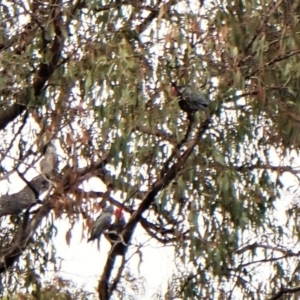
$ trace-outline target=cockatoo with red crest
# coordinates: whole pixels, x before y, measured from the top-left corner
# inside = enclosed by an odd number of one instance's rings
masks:
[[[117,247],[116,252],[117,255],[123,255],[125,252],[127,248],[123,243],[121,236],[120,237],[123,227],[125,226],[126,222],[124,215],[121,208],[118,207],[115,211],[114,216],[115,214],[115,222],[111,225],[110,226],[108,230],[108,231],[112,233],[105,234],[107,238],[113,246]],[[119,241],[117,245],[116,242]]]
[[[97,218],[92,229],[91,235],[89,239],[88,238],[88,242],[98,239],[98,249],[100,248],[100,244],[101,234],[110,227],[112,221],[113,213],[114,215],[114,210],[113,206],[108,206],[104,208],[103,209],[103,210],[99,216]]]
[[[174,83],[172,83],[171,94],[171,96],[180,98],[179,99],[179,106],[183,111],[189,113],[187,114],[192,114],[196,112],[196,111],[203,110],[203,111],[207,109],[209,103],[202,93],[195,91],[189,86],[178,86]]]

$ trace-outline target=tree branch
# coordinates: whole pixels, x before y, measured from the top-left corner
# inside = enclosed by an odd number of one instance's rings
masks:
[[[46,217],[50,211],[50,201],[44,200],[43,204],[40,209],[33,217],[29,222],[29,211],[33,205],[37,203],[33,203],[29,206],[24,215],[22,224],[21,224],[13,239],[13,242],[4,248],[0,253],[0,274],[4,272],[15,263],[31,241],[32,236],[40,224],[44,217]]]
[[[164,164],[162,170],[160,174],[161,178],[169,169],[169,165],[172,160],[175,156],[176,154],[180,149],[183,144],[186,143],[192,129],[192,126],[194,122],[194,119],[192,118],[190,119],[189,120],[188,127],[184,137],[174,148],[171,154]]]
[[[19,192],[14,194],[8,195],[3,195],[0,199],[0,217],[7,215],[18,214],[29,207],[33,203],[35,203],[37,199],[37,195],[42,193],[48,189],[47,181],[42,176],[38,176],[29,182],[27,181],[28,184]]]
[[[122,258],[121,266],[120,266],[117,274],[116,277],[113,282],[110,288],[109,292],[110,296],[116,288],[121,278],[122,273],[124,269],[126,261],[125,260],[125,255],[123,255]]]
[[[264,17],[261,21],[259,26],[256,30],[256,34],[253,36],[251,40],[247,46],[245,50],[245,53],[247,53],[249,49],[250,49],[254,42],[258,37],[261,33],[264,27],[267,23],[271,16],[276,12],[277,8],[281,5],[282,1],[282,0],[270,4],[270,6]]]
[[[191,142],[189,146],[176,162],[172,166],[169,170],[164,176],[154,183],[151,189],[145,197],[139,207],[133,215],[125,226],[122,232],[122,236],[125,243],[128,244],[133,234],[137,224],[140,220],[143,214],[150,206],[155,200],[156,195],[166,187],[168,186],[182,168],[201,138],[209,126],[210,120],[208,119],[201,123],[195,136]],[[108,284],[114,264],[116,256],[116,252],[114,248],[112,248],[108,256],[106,264],[100,280],[98,287],[99,298],[102,300],[108,300],[110,296],[108,288]]]
[[[278,291],[275,295],[268,299],[269,300],[273,300],[280,299],[284,294],[291,293],[296,293],[300,291],[300,286],[292,288],[284,288],[282,287],[279,292]]]
[[[25,208],[27,208],[23,218],[23,222],[20,226],[14,238],[12,243],[2,249],[0,253],[0,273],[4,272],[16,262],[31,241],[32,235],[33,235],[43,219],[45,217],[49,214],[53,207],[51,199],[56,197],[61,191],[66,192],[70,191],[73,187],[72,184],[74,183],[71,178],[70,172],[66,172],[67,174],[61,181],[61,185],[56,188],[53,196],[46,199],[41,203],[43,203],[39,210],[33,216],[29,222],[29,211],[33,205],[37,204],[32,187],[37,180],[43,179],[41,175],[30,182],[31,187],[27,185],[21,192],[17,193],[19,197],[4,196],[0,198],[0,209],[4,209],[6,206],[6,214],[15,213],[20,213]],[[79,169],[78,172],[81,181],[84,180],[84,176],[104,166],[110,154],[106,152],[100,160],[93,165],[85,168]],[[12,211],[12,207],[16,207],[16,211]],[[29,195],[27,199],[24,195]],[[33,199],[30,195],[33,194]],[[13,198],[14,202],[11,202]]]
[[[26,110],[27,110],[27,106],[30,102],[32,95],[31,90],[33,89],[35,97],[40,95],[43,88],[45,84],[50,77],[53,73],[57,66],[63,47],[64,39],[61,28],[63,25],[61,14],[61,4],[60,0],[52,0],[52,12],[51,16],[53,20],[55,31],[56,34],[51,49],[50,47],[51,58],[48,64],[42,62],[35,76],[32,88],[26,88],[17,98],[15,103],[11,106],[0,112],[0,130],[4,129],[8,124],[20,115]]]

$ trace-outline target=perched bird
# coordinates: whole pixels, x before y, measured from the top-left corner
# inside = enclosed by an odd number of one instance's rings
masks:
[[[40,167],[41,173],[45,176],[50,178],[52,176],[56,169],[58,164],[58,157],[56,151],[55,145],[54,144],[50,142],[47,146],[45,150],[44,156],[40,163]]]
[[[174,83],[172,83],[171,94],[171,96],[178,97],[179,97],[179,105],[180,109],[189,114],[191,114],[199,110],[206,110],[208,106],[209,103],[207,99],[200,92],[196,91],[195,91],[189,86],[178,86]]]
[[[0,217],[5,215],[18,214],[24,209],[28,208],[28,206],[37,201],[36,196],[39,196],[49,188],[49,182],[42,176],[38,176],[29,182],[32,188],[27,184],[22,190],[17,193],[9,195],[4,195],[0,197]]]
[[[100,248],[100,244],[101,234],[107,229],[108,229],[111,223],[114,210],[113,206],[108,206],[104,208],[103,209],[103,210],[94,223],[94,226],[93,226],[90,238],[89,237],[88,242],[98,239],[98,249]]]
[[[122,230],[126,223],[123,212],[122,213],[122,208],[117,208],[114,213],[115,217],[116,218],[114,223],[109,226],[108,231],[112,233],[108,233],[105,235],[113,247],[114,244],[117,249],[116,250],[116,254],[119,255],[123,255],[126,251],[127,247],[123,244],[120,235],[122,231]],[[117,241],[121,242],[116,245],[115,245]]]

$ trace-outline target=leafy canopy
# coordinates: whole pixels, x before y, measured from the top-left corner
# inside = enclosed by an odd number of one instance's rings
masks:
[[[22,272],[46,273],[48,266],[56,261],[55,251],[49,252],[49,243],[55,236],[54,219],[67,217],[71,225],[67,240],[72,238],[72,227],[79,218],[86,230],[91,227],[93,214],[107,203],[122,207],[131,217],[122,232],[123,240],[129,245],[138,223],[157,243],[174,246],[176,271],[163,298],[180,297],[188,299],[244,299],[278,299],[284,295],[294,300],[299,289],[298,254],[297,242],[299,233],[297,195],[298,173],[297,162],[300,143],[299,60],[299,19],[300,7],[297,1],[126,1],[22,1],[16,0],[0,2],[1,25],[0,38],[1,76],[0,81],[1,175],[3,180],[17,170],[22,178],[27,170],[38,167],[37,162],[42,156],[42,147],[51,140],[55,142],[60,154],[59,174],[52,178],[52,190],[34,214],[27,211],[15,216],[1,218],[0,272],[10,278],[11,286],[1,277],[2,291],[18,289],[21,282],[12,279]],[[209,113],[198,112],[193,121],[179,110],[177,100],[171,97],[169,89],[173,81],[201,90],[210,101]],[[126,293],[126,277],[122,270],[127,261],[115,265],[116,251],[111,249],[104,270],[99,270],[99,299],[109,299],[114,292]],[[92,177],[98,178],[107,186],[107,192],[85,192],[80,184]],[[293,197],[287,198],[286,185],[295,187]],[[112,192],[121,192],[122,200],[113,198]],[[110,272],[114,267],[119,271],[114,279]]]

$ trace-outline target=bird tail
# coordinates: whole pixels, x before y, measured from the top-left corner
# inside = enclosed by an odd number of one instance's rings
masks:
[[[90,237],[87,241],[88,242],[92,241],[94,240]]]
[[[98,251],[100,251],[100,247],[101,235],[100,235],[98,239],[98,246],[97,244]]]

